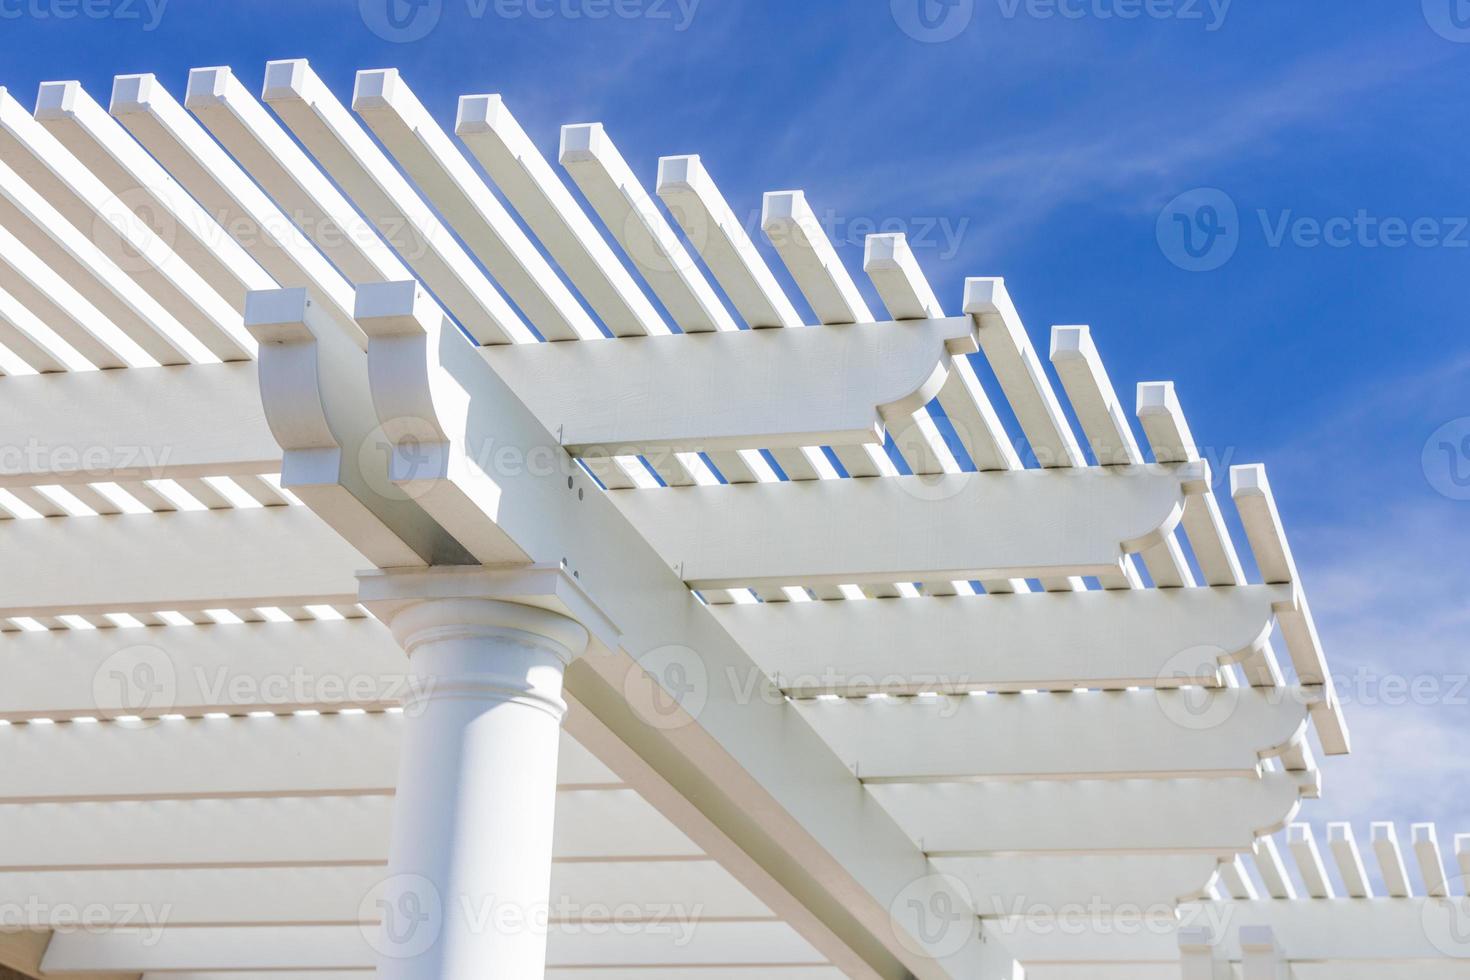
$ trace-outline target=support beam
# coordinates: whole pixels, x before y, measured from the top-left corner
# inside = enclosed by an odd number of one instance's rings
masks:
[[[1252,688],[1218,690],[1052,693],[947,697],[813,700],[795,702],[801,714],[860,778],[866,781],[902,782],[1082,778],[1112,779],[1247,776],[1255,774],[1261,758],[1277,755],[1305,735],[1307,695],[1274,697]]]
[[[23,871],[276,867],[386,866],[391,828],[392,797],[384,795],[289,797],[25,804],[0,807],[0,871]],[[556,861],[680,861],[702,858],[702,851],[632,788],[566,788],[558,790],[553,852]]]
[[[201,971],[372,970],[379,960],[372,944],[359,926],[307,926],[286,928],[120,930],[98,934],[78,933],[56,936],[41,963],[46,975],[97,971],[187,973]],[[622,935],[612,929],[597,936],[584,927],[557,929],[550,942],[547,967],[580,968],[611,965],[629,967],[641,975],[659,968],[696,968],[715,965],[821,965],[825,961],[785,923],[763,922],[701,923],[691,940],[681,942],[678,930]]]
[[[281,470],[282,452],[265,421],[253,362],[68,373],[64,375],[5,378],[0,387],[0,483],[4,487],[275,473]]]
[[[448,136],[399,75],[397,68],[358,72],[352,106],[432,204],[459,235],[541,335],[548,340],[596,339],[602,337],[601,331]]]
[[[697,155],[664,157],[659,160],[657,192],[749,328],[800,327],[803,322],[748,235],[742,222],[734,213]]]
[[[1106,856],[1007,856],[980,858],[936,858],[933,865],[940,873],[955,876],[971,890],[979,914],[985,918],[1021,915],[1034,920],[1063,920],[1088,915],[1090,910],[1128,908],[1152,915],[1170,910],[1180,901],[1193,899],[1203,892],[1220,861],[1215,855],[1151,856]]]
[[[7,564],[0,573],[4,596],[0,617],[120,612],[352,603],[356,601],[354,571],[368,563],[308,509],[296,506],[8,522],[0,527],[0,545],[7,553],[31,556],[24,564]]]
[[[468,535],[498,529],[528,557],[566,569],[622,633],[614,648],[595,650],[569,672],[570,693],[700,807],[701,812],[748,852],[770,855],[762,866],[877,974],[898,976],[905,969],[924,980],[960,975],[987,980],[1009,976],[1013,962],[1000,943],[969,936],[959,951],[940,950],[919,931],[918,912],[899,895],[918,881],[922,895],[964,909],[964,898],[928,872],[925,859],[815,734],[795,723],[791,706],[750,700],[737,684],[752,668],[751,661],[638,531],[567,457],[551,453],[552,467],[475,471],[472,460],[493,459],[493,448],[552,446],[557,442],[474,350],[447,326],[443,314],[410,292],[385,295],[371,311],[384,326],[370,346],[369,360],[380,417],[390,421],[406,403],[456,438],[446,444],[444,465],[432,473],[401,474],[426,506],[433,492],[444,492],[455,506],[440,510],[447,524]],[[662,671],[659,658],[685,648],[699,653],[698,705],[673,674]],[[377,360],[372,349],[391,335],[405,340],[402,348],[388,342]]]
[[[566,169],[608,229],[633,262],[641,276],[659,298],[676,324],[686,333],[733,330],[737,327],[693,260],[600,123],[563,126],[561,133],[558,162]]]
[[[633,454],[659,451],[727,451],[743,449],[798,449],[803,446],[881,444],[884,419],[904,420],[923,407],[943,383],[948,355],[974,350],[973,326],[967,317],[859,325],[840,330],[768,330],[647,338],[616,344],[532,345],[483,349],[482,356],[573,455]]]
[[[669,328],[607,244],[498,94],[461,96],[454,130],[615,337],[666,334]]]
[[[1090,854],[1212,854],[1248,853],[1257,835],[1282,829],[1297,812],[1302,796],[1316,793],[1318,775],[1267,772],[1257,776],[1215,779],[1131,780],[1088,779],[949,783],[869,783],[868,790],[931,857],[990,856],[1017,853],[1084,856]],[[1076,819],[1081,812],[1088,815],[1086,822]]]
[[[0,803],[84,802],[88,801],[387,795],[393,794],[402,738],[402,714],[369,713],[281,717],[166,719],[157,723],[105,722],[94,724],[17,725],[0,727]],[[574,742],[566,738],[559,753],[559,779],[562,786],[601,787],[619,784],[617,777]]]
[[[711,611],[783,692],[794,695],[890,693],[1053,690],[1081,688],[1175,687],[1185,684],[1219,685],[1220,666],[1254,657],[1270,636],[1277,604],[1293,602],[1292,590],[1265,586],[1222,589],[1102,591],[1001,596],[937,598],[904,602],[831,603],[773,603],[719,606]]]
[[[1200,463],[1182,467],[1046,470],[759,485],[703,487],[614,493],[607,496],[693,589],[709,588],[855,584],[1117,574],[1124,555],[1155,544],[1176,525],[1188,495],[1208,482]]]

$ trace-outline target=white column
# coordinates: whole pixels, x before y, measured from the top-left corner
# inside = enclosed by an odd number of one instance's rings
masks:
[[[1274,930],[1267,926],[1241,926],[1239,937],[1243,958],[1243,980],[1287,980],[1289,974],[1285,956],[1275,937]]]
[[[388,618],[392,631],[409,656],[414,690],[404,704],[405,734],[394,812],[388,879],[371,901],[384,920],[373,940],[379,954],[378,976],[395,980],[532,980],[543,976],[560,722],[567,708],[561,694],[565,667],[586,648],[588,632],[573,620],[529,606],[477,598],[434,598],[397,607]]]

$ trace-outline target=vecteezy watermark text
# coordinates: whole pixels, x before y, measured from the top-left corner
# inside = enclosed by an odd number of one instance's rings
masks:
[[[669,24],[675,32],[685,32],[692,26],[702,0],[454,0],[462,3],[468,18],[477,21],[492,19],[506,21],[559,19],[574,21],[637,20]],[[423,39],[437,27],[444,13],[445,0],[359,0],[359,13],[364,23],[373,33],[390,42],[407,43]]]
[[[0,0],[0,20],[19,20],[23,19],[67,21],[79,19],[90,20],[109,20],[140,23],[143,31],[150,32],[157,29],[162,22],[169,0]]]

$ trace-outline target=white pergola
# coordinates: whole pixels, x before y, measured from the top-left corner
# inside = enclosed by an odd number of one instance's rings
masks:
[[[1341,893],[1306,828],[1289,830],[1296,885],[1272,839],[1322,787],[1311,745],[1346,754],[1349,736],[1263,466],[1233,466],[1227,482],[1261,581],[1248,581],[1221,510],[1225,474],[1210,471],[1169,382],[1138,385],[1139,442],[1086,326],[1055,326],[1049,350],[1068,413],[999,278],[973,278],[948,316],[901,234],[869,237],[863,267],[887,312],[873,313],[799,190],[766,194],[760,226],[818,322],[808,326],[697,156],[663,157],[652,196],[599,124],[564,127],[558,161],[598,223],[495,95],[464,96],[451,138],[393,69],[359,72],[350,109],[300,60],[269,63],[259,100],[226,68],[195,69],[181,102],[153,75],[119,76],[106,109],[74,81],[43,84],[33,112],[0,88],[0,874],[0,963],[29,976],[345,977],[749,980],[1146,977],[1266,977],[1470,976],[1451,928],[1458,903],[1431,827],[1413,829],[1414,887],[1391,826],[1374,825],[1380,900],[1346,827],[1329,840]]]

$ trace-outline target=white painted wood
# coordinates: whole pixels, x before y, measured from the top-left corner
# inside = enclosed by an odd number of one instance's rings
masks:
[[[94,366],[103,369],[157,364],[155,360],[110,321],[60,275],[8,231],[0,226],[0,269],[6,270],[6,288]]]
[[[133,972],[162,971],[170,973],[222,970],[368,970],[376,964],[375,953],[357,925],[285,928],[122,930],[99,934],[76,933],[56,936],[41,963],[45,972],[63,974],[86,971]],[[646,931],[624,936],[610,930],[597,935],[584,927],[559,929],[549,945],[548,967],[577,967],[624,964],[644,968],[754,964],[818,965],[825,961],[785,923],[709,923],[700,924],[691,940],[680,942],[681,933],[672,929],[656,934]]]
[[[966,317],[898,323],[859,325],[840,331],[741,331],[729,333],[631,339],[626,343],[485,348],[480,354],[572,454],[757,449],[795,449],[815,445],[880,444],[884,418],[905,418],[924,405],[942,383],[948,351],[973,349],[973,327]]]
[[[768,240],[775,248],[818,320],[824,324],[846,324],[872,322],[873,316],[801,190],[768,192],[763,199],[761,226]]]
[[[65,278],[135,344],[158,364],[185,364],[210,358],[207,351],[194,342],[186,330],[83,232],[74,226],[6,164],[0,161],[0,221],[8,232]]]
[[[982,917],[1022,915],[1034,919],[1085,915],[1100,906],[1104,913],[1121,908],[1134,912],[1156,913],[1172,909],[1178,901],[1192,898],[1202,893],[1218,864],[1218,858],[1212,855],[1154,856],[1122,856],[1107,855],[1082,857],[1016,856],[977,858],[936,858],[933,863],[938,872],[956,876],[968,886]]]
[[[1270,898],[1277,899],[1296,899],[1296,889],[1287,871],[1274,839],[1268,836],[1259,838],[1253,846],[1254,864]]]
[[[550,253],[553,258],[615,337],[669,333],[667,326],[504,103],[500,95],[463,95],[459,102],[455,132]]]
[[[944,316],[942,307],[922,271],[903,233],[869,235],[865,241],[864,271],[872,281],[891,317],[896,320],[935,318]]]
[[[243,312],[245,292],[273,287],[275,283],[260,265],[126,132],[76,81],[43,83],[39,89],[34,116],[38,121],[162,239],[235,309]]]
[[[1329,847],[1332,852],[1339,876],[1349,898],[1366,899],[1374,897],[1372,885],[1369,879],[1350,823],[1329,823],[1328,828]]]
[[[617,649],[580,660],[596,675],[581,681],[574,666],[569,691],[610,724],[618,737],[659,764],[697,802],[702,813],[746,849],[774,848],[792,857],[766,867],[785,889],[802,892],[805,904],[831,932],[864,950],[863,959],[877,971],[907,969],[923,980],[959,972],[983,978],[1008,974],[1012,961],[1000,943],[978,943],[972,937],[942,965],[912,952],[933,943],[916,932],[918,911],[902,905],[890,911],[897,895],[916,881],[925,881],[924,892],[964,907],[947,882],[929,880],[923,857],[894,824],[864,797],[860,786],[813,733],[789,722],[793,710],[783,703],[753,702],[740,684],[754,665],[608,498],[565,460],[571,480],[513,469],[496,475],[495,497],[463,512],[469,528],[484,528],[486,516],[521,549],[567,569],[622,632]],[[465,437],[448,448],[455,465],[433,479],[433,489],[474,492],[457,460],[489,457],[488,446],[555,446],[555,440],[468,344],[443,342],[442,315],[419,314],[400,295],[388,308],[405,337],[422,330],[408,358],[387,358],[394,375],[373,379],[406,404],[433,407],[435,416],[460,413],[461,397],[474,402],[475,416],[456,423]],[[668,705],[683,703],[659,680],[635,666],[634,657],[671,647],[694,649],[707,679],[696,723],[711,739],[686,738],[685,725],[668,726]],[[767,799],[754,826],[749,818],[754,799]],[[412,362],[428,366],[428,379],[404,368]],[[678,495],[707,488],[657,491]],[[440,385],[444,402],[431,404]]]
[[[0,717],[17,721],[29,717],[70,718],[98,713],[96,680],[112,668],[126,672],[131,666],[117,654],[130,648],[155,648],[167,659],[149,660],[156,672],[167,674],[168,698],[141,700],[128,706],[135,715],[152,716],[167,713],[197,716],[210,712],[376,709],[401,706],[411,691],[406,659],[386,628],[372,618],[322,622],[253,623],[186,628],[63,630],[18,634],[0,639],[0,670],[8,680],[0,690]]]
[[[1218,937],[1209,929],[1185,929],[1179,933],[1179,955],[1182,980],[1233,980],[1235,974],[1218,943]]]
[[[363,128],[303,59],[269,62],[261,97],[347,193],[380,234],[392,242],[417,273],[477,341],[483,344],[535,341],[534,335],[459,243]]]
[[[797,327],[804,324],[747,233],[743,222],[736,216],[697,155],[660,158],[656,191],[747,325],[752,328]]]
[[[296,223],[312,242],[352,282],[397,280],[410,276],[406,266],[359,213],[227,67],[194,68],[189,75],[184,105]]]
[[[560,137],[559,160],[608,229],[632,261],[636,269],[683,331],[690,333],[737,329],[735,324],[697,266],[600,123],[563,126]]]
[[[116,77],[109,111],[160,164],[245,247],[247,251],[283,288],[308,287],[331,313],[338,327],[358,348],[365,348],[365,340],[350,321],[352,302],[351,285],[185,109],[151,74]]]
[[[539,333],[548,340],[595,339],[603,334],[447,135],[394,69],[359,71],[351,105],[413,181],[470,248]]]
[[[1135,465],[1145,462],[1141,451],[1087,326],[1055,326],[1052,333],[1050,357],[1099,465]],[[1192,587],[1196,584],[1175,536],[1171,534],[1163,544],[1147,551],[1142,555],[1154,585],[1159,588]]]
[[[1240,856],[1236,855],[1233,859],[1222,863],[1220,867],[1219,887],[1231,898],[1242,900],[1253,900],[1259,897],[1254,885],[1250,879]]]
[[[1175,525],[1188,494],[1203,476],[1197,469],[1093,469],[956,474],[937,478],[898,477],[885,479],[688,488],[654,493],[633,490],[608,496],[692,588],[983,579],[1109,574],[1119,569],[1123,555],[1156,542]]]
[[[266,424],[253,363],[236,363],[73,373],[55,377],[9,378],[0,387],[0,443],[15,449],[0,455],[0,486],[68,485],[121,480],[272,473],[281,470],[281,451]]]
[[[1291,591],[1270,586],[1234,589],[1160,590],[940,598],[902,603],[868,603],[851,606],[817,603],[720,607],[712,612],[785,692],[797,695],[990,691],[1067,690],[1082,688],[1172,687],[1187,683],[1218,686],[1220,666],[1249,657],[1270,636],[1276,604],[1292,604]]]
[[[1412,824],[1411,829],[1412,846],[1416,857],[1425,893],[1429,898],[1442,898],[1449,895],[1449,886],[1435,824]]]
[[[112,722],[0,726],[0,775],[0,802],[13,803],[294,796],[392,795],[401,744],[402,715],[389,713],[177,719],[148,723]],[[605,786],[619,784],[617,777],[574,742],[565,738],[559,753],[559,780],[562,786]]]
[[[951,783],[870,783],[869,792],[931,856],[976,856],[1026,852],[1052,855],[1197,853],[1219,855],[1249,852],[1258,834],[1282,828],[1297,811],[1302,793],[1315,791],[1316,775],[1303,779],[1296,774],[1269,772],[1256,776],[1217,779],[1115,780],[1102,779]]]
[[[862,780],[900,782],[954,779],[964,780],[1088,777],[1111,778],[1253,776],[1261,759],[1278,753],[1304,735],[1307,711],[1303,697],[1273,697],[1251,688],[1218,690],[1012,694],[957,697],[813,700],[795,702],[800,713]]]
[[[1376,822],[1371,825],[1372,844],[1388,896],[1394,898],[1411,898],[1414,894],[1399,842],[1395,825],[1391,822]]]
[[[1301,583],[1263,465],[1231,467],[1231,491],[1264,581]],[[1324,750],[1331,756],[1350,752],[1350,736],[1309,606],[1303,595],[1295,608],[1281,616],[1281,630],[1300,683],[1323,686],[1324,694],[1314,712],[1314,719]]]
[[[153,319],[153,324],[193,361],[249,359],[255,347],[240,322],[240,311],[225,301],[173,248],[170,241],[136,218],[132,210],[8,94],[0,94],[0,150],[13,165],[22,169],[31,185],[112,261],[116,263],[173,319]]]
[[[79,869],[386,865],[392,802],[387,795],[127,801],[9,805],[0,810],[0,869],[7,871],[55,871]],[[703,852],[631,788],[563,788],[558,792],[553,854],[556,861],[656,859],[670,861],[700,858]],[[574,760],[569,766],[588,765]]]
[[[973,278],[966,281],[963,311],[976,318],[980,345],[1028,440],[1041,467],[1084,467],[1086,462],[1002,279],[998,278]]]
[[[7,552],[31,555],[28,562],[0,567],[4,598],[0,616],[268,606],[355,602],[355,571],[369,563],[305,508],[289,507],[9,522],[0,531],[0,543]]]
[[[103,909],[97,927],[153,924],[172,928],[301,926],[333,924],[365,926],[369,933],[382,917],[374,895],[391,896],[391,881],[382,867],[370,867],[294,868],[167,869],[0,873],[0,886],[9,895],[35,896],[19,913],[34,917],[15,924],[37,929],[65,925],[65,920],[49,919],[89,905]],[[481,916],[510,913],[519,908],[547,908],[553,923],[591,925],[600,914],[605,921],[616,915],[640,931],[657,932],[661,919],[672,924],[677,916],[694,933],[704,920],[771,920],[771,912],[714,861],[704,860],[667,861],[559,862],[550,866],[549,899],[536,906],[520,906],[501,893],[475,893],[466,897],[468,907],[443,895],[443,936],[459,923],[473,927]],[[140,918],[129,921],[134,909],[142,909]]]
[[[1289,827],[1288,844],[1307,895],[1315,899],[1336,899],[1336,890],[1323,862],[1311,824],[1297,823]]]

